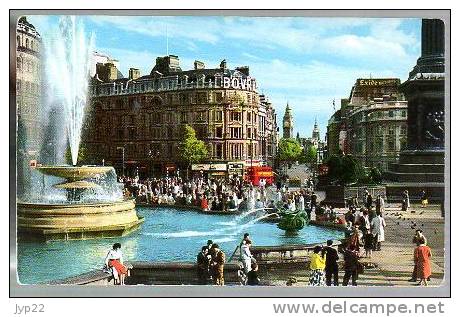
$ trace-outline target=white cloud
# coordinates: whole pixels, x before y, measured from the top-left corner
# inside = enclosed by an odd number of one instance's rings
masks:
[[[183,17],[179,19],[172,17],[155,16],[149,17],[106,16],[92,16],[88,18],[93,22],[99,25],[110,25],[114,27],[125,31],[138,33],[150,37],[166,37],[166,31],[170,38],[180,38],[215,44],[218,40],[219,36],[212,31],[215,27],[216,22],[212,19],[204,17],[200,20],[190,17]]]

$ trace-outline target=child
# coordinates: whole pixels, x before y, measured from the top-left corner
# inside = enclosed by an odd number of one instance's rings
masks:
[[[371,258],[372,254],[373,247],[374,243],[374,238],[369,228],[364,236],[364,241],[365,257],[367,258]]]

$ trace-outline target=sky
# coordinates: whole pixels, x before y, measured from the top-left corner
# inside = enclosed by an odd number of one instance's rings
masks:
[[[348,98],[352,87],[357,78],[378,78],[395,77],[405,81],[420,55],[421,19],[371,18],[315,18],[301,17],[173,16],[95,16],[78,16],[88,36],[92,34],[95,39],[95,50],[119,60],[121,72],[127,77],[129,67],[139,68],[142,75],[148,74],[154,65],[156,57],[171,54],[179,56],[181,68],[185,70],[192,69],[194,60],[204,61],[206,68],[217,68],[221,60],[226,59],[228,67],[249,66],[251,76],[257,79],[259,93],[266,94],[275,107],[281,132],[283,114],[288,101],[294,116],[294,134],[300,133],[301,137],[310,137],[316,118],[321,132],[321,139],[325,136],[327,121],[333,113],[333,99],[338,109],[341,98]],[[27,16],[44,38],[56,31],[59,16]]]

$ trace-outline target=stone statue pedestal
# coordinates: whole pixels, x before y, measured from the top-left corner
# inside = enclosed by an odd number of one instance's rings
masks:
[[[445,114],[445,94],[444,39],[444,25],[441,20],[433,19],[422,19],[422,56],[417,60],[417,64],[409,74],[408,80],[401,85],[400,89],[405,95],[408,102],[408,130],[407,149],[400,152],[399,162],[391,165],[385,177],[389,182],[387,186],[387,194],[391,200],[401,200],[402,191],[408,189],[411,197],[417,201],[421,191],[425,190],[430,198],[429,201],[444,202],[444,165],[445,155],[444,151],[445,143],[444,118]]]

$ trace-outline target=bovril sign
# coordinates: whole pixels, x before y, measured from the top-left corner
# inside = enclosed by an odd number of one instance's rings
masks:
[[[248,76],[244,78],[242,77],[235,77],[232,76],[228,77],[222,77],[218,78],[215,82],[216,84],[216,88],[235,89],[243,90],[254,91],[257,89],[257,85],[256,80]]]

